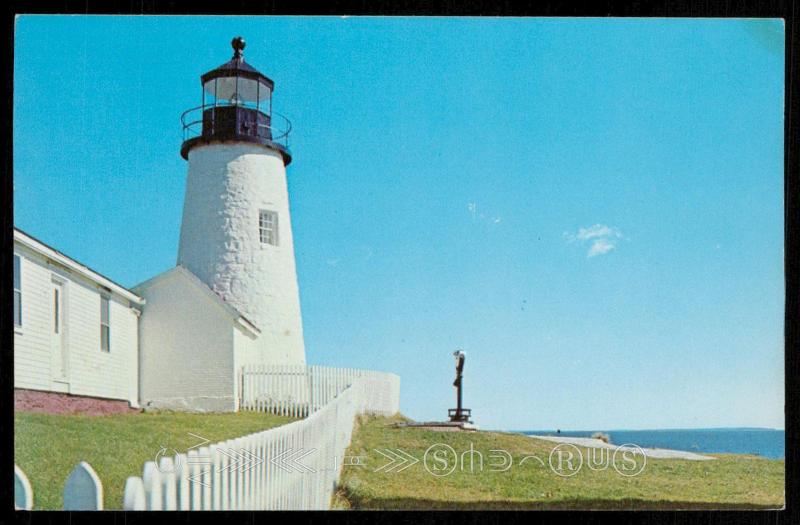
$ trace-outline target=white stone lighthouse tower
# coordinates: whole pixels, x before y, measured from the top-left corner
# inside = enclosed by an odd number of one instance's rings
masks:
[[[257,327],[261,333],[255,342],[261,363],[306,364],[285,167],[292,161],[288,146],[289,121],[272,111],[273,81],[246,63],[242,54],[246,43],[240,36],[231,41],[235,53],[230,61],[201,76],[203,104],[183,114],[184,138],[180,154],[189,161],[177,263],[189,270]]]

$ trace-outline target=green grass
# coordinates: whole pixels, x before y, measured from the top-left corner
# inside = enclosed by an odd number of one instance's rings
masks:
[[[623,477],[611,468],[593,471],[585,466],[573,477],[559,477],[547,465],[548,457],[555,444],[516,434],[491,432],[442,432],[392,427],[400,418],[361,418],[348,451],[348,456],[362,456],[365,466],[348,466],[346,460],[339,491],[334,499],[334,508],[369,509],[696,509],[781,508],[784,503],[784,461],[744,455],[714,454],[717,460],[701,461],[649,458],[642,473],[633,477]],[[437,477],[428,472],[421,461],[400,472],[374,471],[390,461],[374,450],[401,449],[422,461],[426,449],[436,443],[448,444],[460,453],[471,446],[484,455],[484,468],[469,472],[469,463],[447,476]],[[492,449],[507,450],[513,457],[512,465],[506,472],[490,471],[489,464],[500,465],[497,458],[489,458]],[[527,455],[535,455],[544,461],[545,467],[534,460],[519,461]]]
[[[142,465],[153,458],[162,446],[182,452],[201,441],[187,434],[190,432],[209,439],[211,443],[242,436],[291,422],[292,418],[249,412],[215,414],[163,413],[143,413],[103,416],[59,415],[25,412],[16,412],[15,417],[15,462],[28,476],[34,491],[34,509],[61,509],[63,505],[62,492],[65,480],[78,462],[86,461],[94,468],[103,484],[104,492],[104,509],[121,509],[125,482],[128,476],[142,475]]]

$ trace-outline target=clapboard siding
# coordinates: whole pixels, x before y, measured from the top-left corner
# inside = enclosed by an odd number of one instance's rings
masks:
[[[21,246],[15,246],[14,254],[20,256],[20,267],[22,298],[22,327],[15,328],[14,343],[14,370],[16,387],[44,390],[50,390],[52,385],[50,335],[50,293],[51,271],[47,269],[33,252]]]
[[[100,305],[102,289],[99,285],[26,246],[15,242],[15,253],[21,256],[22,327],[15,330],[14,349],[15,387],[49,391],[65,391],[71,394],[126,400],[137,406],[138,398],[138,319],[128,300],[115,294],[106,292],[110,299],[111,352],[102,352],[100,342]],[[63,316],[64,344],[67,351],[67,378],[64,384],[53,381],[54,367],[51,340],[53,313],[52,281],[55,276],[63,281]]]
[[[135,404],[139,399],[136,391],[138,371],[137,358],[138,338],[137,319],[125,300],[111,295],[109,304],[110,336],[110,351],[101,351],[101,296],[98,291],[79,286],[70,286],[69,301],[70,378],[74,385],[71,389],[71,393],[93,396],[128,400]]]

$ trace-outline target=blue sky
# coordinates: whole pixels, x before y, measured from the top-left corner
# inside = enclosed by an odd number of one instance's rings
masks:
[[[414,419],[441,419],[454,403],[452,350],[466,349],[465,402],[482,428],[594,429],[742,426],[783,427],[783,21],[776,20],[526,19],[23,16],[16,21],[14,116],[15,225],[128,287],[175,265],[187,165],[180,155],[180,112],[200,103],[199,75],[231,58],[230,39],[239,33],[247,40],[246,60],[276,81],[274,107],[294,122],[288,176],[307,355],[310,363],[390,370],[402,376],[401,410]]]

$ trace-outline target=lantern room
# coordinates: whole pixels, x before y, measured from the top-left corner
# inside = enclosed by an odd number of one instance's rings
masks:
[[[246,43],[242,37],[236,37],[231,42],[234,52],[231,60],[201,76],[202,102],[200,106],[186,111],[182,116],[184,139],[180,154],[188,159],[188,152],[194,145],[218,141],[241,141],[261,144],[279,150],[287,166],[292,159],[288,149],[288,137],[291,125],[286,118],[272,111],[273,81],[244,61],[243,51]]]

